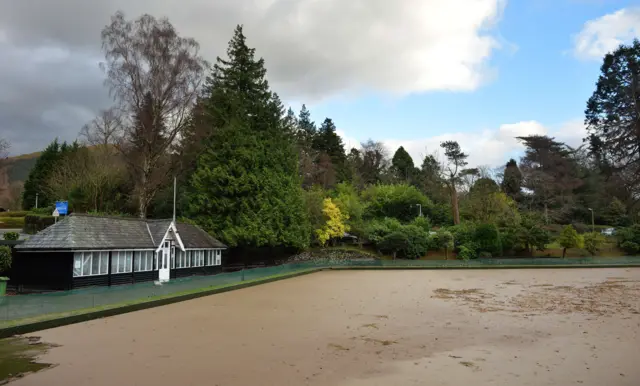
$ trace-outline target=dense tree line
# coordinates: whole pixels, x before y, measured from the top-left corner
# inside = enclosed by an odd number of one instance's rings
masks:
[[[346,149],[330,116],[315,122],[305,104],[298,112],[286,107],[269,85],[264,60],[249,46],[241,25],[236,28],[226,53],[211,66],[199,55],[198,42],[180,36],[167,19],[158,20],[147,14],[132,22],[118,12],[102,33],[107,83],[117,104],[81,129],[85,146],[53,143],[42,154],[25,185],[23,207],[32,208],[37,191],[43,206],[57,199],[67,199],[75,211],[115,212],[155,217],[171,217],[173,178],[177,178],[179,188],[178,215],[191,219],[232,247],[286,247],[298,249],[314,244],[327,245],[350,233],[395,256],[416,258],[431,250],[457,251],[460,257],[497,256],[513,251],[533,252],[549,243],[548,227],[554,224],[570,225],[575,230],[590,224],[627,226],[637,220],[640,179],[640,43],[622,46],[605,57],[594,94],[587,103],[586,117],[589,133],[584,146],[573,148],[551,137],[534,135],[517,138],[526,148],[520,160],[510,159],[497,174],[485,168],[468,168],[468,155],[455,140],[442,142],[439,153],[428,154],[417,163],[402,146],[390,155],[383,144],[369,139],[356,148]],[[566,248],[579,244],[569,229],[561,235]],[[583,243],[597,245],[597,239],[586,237]]]

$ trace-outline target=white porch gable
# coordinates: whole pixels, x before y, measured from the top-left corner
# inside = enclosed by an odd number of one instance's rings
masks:
[[[157,245],[156,252],[160,251],[165,241],[170,237],[175,241],[179,247],[182,252],[186,251],[186,250],[178,232],[175,223],[172,221],[169,226],[159,244]]]

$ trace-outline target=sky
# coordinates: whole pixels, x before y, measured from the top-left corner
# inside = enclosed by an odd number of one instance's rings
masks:
[[[100,32],[112,14],[121,9],[129,19],[145,13],[169,18],[181,35],[195,38],[200,43],[202,55],[211,62],[224,54],[236,24],[242,24],[249,43],[265,61],[271,86],[296,111],[305,102],[318,125],[327,117],[332,118],[349,149],[370,138],[384,142],[390,154],[403,145],[419,165],[424,156],[438,151],[441,140],[457,140],[469,157],[470,166],[498,166],[522,153],[523,148],[514,137],[533,134],[547,134],[572,146],[579,146],[586,132],[583,124],[585,104],[595,87],[603,55],[640,35],[640,6],[637,1],[617,0],[279,0],[128,0],[24,0],[0,2],[0,135],[11,143],[11,155],[42,150],[52,139],[74,140],[83,125],[113,103],[103,83],[105,76],[98,64],[105,59],[101,51]]]

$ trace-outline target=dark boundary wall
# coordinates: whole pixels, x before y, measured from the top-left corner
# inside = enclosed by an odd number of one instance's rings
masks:
[[[387,266],[336,266],[324,268],[330,270],[473,270],[496,269],[551,269],[560,268],[567,269],[572,268],[576,269],[595,268],[640,268],[640,261],[636,264],[632,263],[626,264],[601,264],[545,265],[496,265],[476,266],[472,265],[468,266]]]
[[[481,266],[462,266],[440,267],[410,266],[406,267],[396,266],[347,266],[319,267],[275,277],[240,283],[219,288],[165,298],[129,305],[57,318],[3,328],[0,328],[0,339],[18,335],[82,322],[156,307],[216,294],[273,282],[326,270],[443,270],[490,269],[544,269],[567,268],[640,268],[640,262],[635,264],[561,265],[503,265]]]

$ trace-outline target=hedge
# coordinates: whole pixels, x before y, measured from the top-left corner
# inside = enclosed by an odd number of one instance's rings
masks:
[[[0,229],[7,229],[22,228],[25,224],[25,218],[23,217],[0,217]]]
[[[8,211],[4,212],[0,212],[0,217],[24,217],[31,213],[28,211]]]
[[[24,218],[24,229],[25,233],[34,234],[42,230],[55,223],[55,217],[51,216],[29,215]]]

